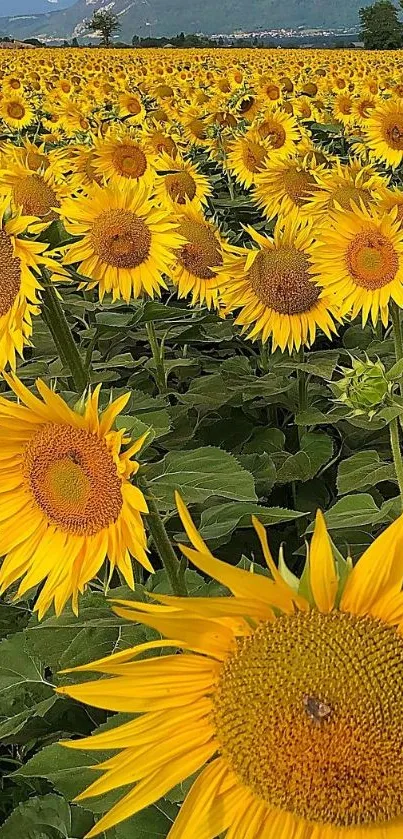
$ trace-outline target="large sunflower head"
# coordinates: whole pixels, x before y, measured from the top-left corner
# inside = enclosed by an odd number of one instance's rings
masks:
[[[212,839],[220,834],[228,839],[365,839],[398,839],[403,829],[402,697],[403,625],[402,567],[403,527],[402,517],[381,534],[355,565],[335,557],[322,513],[318,512],[305,573],[300,581],[287,571],[287,583],[272,559],[264,527],[253,520],[267,565],[267,575],[256,574],[228,565],[212,556],[178,497],[178,508],[192,548],[182,546],[183,553],[200,569],[228,588],[233,595],[214,598],[154,596],[161,605],[119,601],[115,608],[120,617],[145,623],[166,637],[75,669],[99,672],[102,678],[58,689],[61,693],[97,707],[139,715],[121,727],[65,745],[77,749],[118,749],[115,756],[95,767],[102,773],[76,800],[133,785],[86,836],[94,837],[160,798],[194,772],[199,773],[169,834],[169,839],[195,836]],[[162,644],[173,647],[171,654],[136,661],[137,656]]]
[[[208,178],[201,174],[197,165],[183,158],[178,154],[173,158],[166,154],[161,154],[156,164],[158,173],[154,184],[156,195],[159,201],[172,209],[181,210],[187,203],[199,208],[205,203],[212,190]]]
[[[7,162],[8,168],[0,171],[0,193],[9,199],[13,207],[21,210],[24,215],[37,217],[36,229],[40,229],[40,226],[44,227],[57,218],[57,210],[60,206],[60,199],[67,194],[67,187],[57,182],[51,167],[46,168],[43,166],[35,172],[29,167],[28,163],[15,158]]]
[[[260,138],[265,141],[271,153],[269,157],[287,157],[295,153],[297,149],[297,143],[300,138],[300,133],[297,122],[294,116],[278,109],[263,112],[257,119],[255,127]]]
[[[88,189],[87,194],[65,200],[62,204],[60,213],[68,232],[81,238],[67,248],[63,264],[78,263],[79,273],[88,279],[87,288],[98,286],[101,300],[105,293],[112,292],[113,300],[122,298],[128,302],[131,296],[138,297],[144,292],[152,296],[161,293],[161,288],[166,286],[162,275],[168,272],[174,250],[181,246],[183,239],[177,232],[177,225],[166,210],[156,207],[147,189],[139,185],[122,191],[115,183],[104,187],[94,183]]]
[[[222,238],[218,229],[211,221],[207,221],[201,211],[188,204],[178,216],[178,233],[182,236],[183,244],[175,252],[170,274],[178,290],[179,297],[184,297],[191,294],[193,306],[197,303],[204,304],[210,308],[218,305],[220,289],[228,278],[232,263],[229,247]]]
[[[247,229],[259,248],[251,250],[245,248],[233,265],[231,275],[222,292],[222,298],[227,307],[232,310],[240,309],[235,323],[241,325],[251,339],[259,338],[264,342],[271,338],[273,351],[278,345],[283,352],[287,347],[290,353],[295,346],[298,350],[301,345],[311,345],[315,340],[317,328],[321,328],[329,338],[335,330],[334,319],[337,315],[337,309],[330,299],[320,298],[320,289],[312,271],[311,252],[315,247],[312,223],[299,217],[294,209],[284,222],[277,222],[273,238],[264,237],[251,228]]]
[[[254,185],[265,166],[269,158],[269,151],[270,147],[256,131],[248,131],[248,133],[235,139],[229,143],[229,149],[226,158],[227,165],[229,169],[234,175],[240,184],[248,188]]]
[[[132,458],[145,441],[141,438],[128,447],[124,431],[113,431],[114,420],[128,402],[129,393],[119,397],[100,414],[98,410],[99,387],[87,398],[83,412],[72,409],[39,379],[36,386],[42,399],[37,398],[15,377],[5,376],[9,385],[20,400],[19,405],[4,397],[0,397],[0,431],[3,441],[2,445],[0,493],[2,511],[0,525],[0,552],[5,558],[0,570],[0,590],[4,591],[20,579],[17,596],[21,596],[38,585],[43,584],[35,605],[40,617],[54,604],[57,615],[61,612],[68,599],[73,597],[73,608],[77,611],[78,594],[97,573],[108,556],[112,569],[117,566],[129,584],[133,587],[133,572],[129,553],[148,569],[152,570],[146,554],[146,539],[141,514],[147,512],[147,505],[141,491],[130,483],[130,479],[139,466]]]
[[[317,181],[315,175],[322,170],[312,156],[297,156],[286,160],[270,160],[264,171],[257,179],[253,195],[255,200],[269,219],[273,218],[277,215],[286,215],[295,208],[302,215],[310,211],[308,204],[317,187]]]
[[[94,146],[93,166],[98,175],[107,181],[115,180],[121,188],[138,183],[149,186],[153,183],[155,175],[155,156],[134,136],[129,131],[120,129],[110,133],[104,138],[95,139]]]
[[[316,178],[318,187],[309,202],[312,211],[322,214],[330,210],[340,207],[344,209],[351,209],[352,203],[359,207],[363,204],[366,208],[376,200],[378,194],[385,186],[385,179],[377,173],[372,166],[362,166],[359,160],[352,160],[348,165],[342,165],[338,160],[334,168],[321,171]]]
[[[17,93],[10,93],[2,99],[0,107],[0,116],[6,125],[14,129],[20,129],[25,128],[31,124],[34,120],[34,110],[32,106],[27,100]]]
[[[30,226],[37,219],[17,213],[10,214],[7,202],[3,200],[0,204],[0,371],[9,365],[14,369],[16,365],[16,353],[22,355],[24,346],[28,344],[32,331],[32,316],[38,314],[40,301],[38,294],[40,287],[39,278],[42,267],[47,269],[52,275],[64,273],[57,263],[45,254],[47,245],[23,236]]]
[[[370,313],[374,325],[380,315],[384,325],[388,323],[388,303],[393,299],[401,308],[403,304],[403,237],[396,207],[388,212],[381,213],[377,208],[367,209],[355,207],[349,210],[340,210],[330,213],[325,224],[321,225],[319,234],[320,244],[313,253],[313,270],[323,288],[323,295],[333,294],[344,314],[351,312],[353,319],[361,311],[363,324],[365,324]]]
[[[398,166],[403,160],[403,105],[402,100],[392,100],[385,101],[378,105],[371,111],[371,116],[367,121],[365,125],[365,130],[367,142],[375,157],[392,167]]]

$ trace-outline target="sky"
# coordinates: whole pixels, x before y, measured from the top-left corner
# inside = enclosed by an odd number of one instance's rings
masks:
[[[68,7],[72,5],[76,0],[0,0],[0,16],[33,14],[50,11]]]

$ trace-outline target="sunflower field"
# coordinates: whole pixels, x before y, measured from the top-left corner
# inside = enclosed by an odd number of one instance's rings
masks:
[[[297,50],[49,49],[0,51],[0,839],[393,839],[403,838],[403,58],[401,53]]]

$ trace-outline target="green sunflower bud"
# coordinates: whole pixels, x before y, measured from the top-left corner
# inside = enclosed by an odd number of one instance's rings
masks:
[[[352,359],[352,368],[339,368],[344,375],[335,385],[334,388],[338,401],[342,402],[351,409],[354,415],[360,415],[365,414],[371,417],[384,405],[391,390],[391,386],[386,377],[385,368],[381,361],[372,362],[368,358],[364,361]]]

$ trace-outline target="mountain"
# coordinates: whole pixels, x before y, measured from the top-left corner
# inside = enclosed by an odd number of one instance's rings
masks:
[[[288,0],[287,4],[272,0],[202,0],[120,0],[77,0],[70,8],[52,11],[47,14],[0,17],[0,33],[19,38],[37,37],[48,41],[85,37],[85,20],[91,18],[95,10],[106,9],[117,15],[121,24],[120,38],[129,42],[134,34],[141,36],[172,36],[178,32],[231,33],[238,30],[249,31],[292,27],[327,28],[338,28],[358,25],[358,9],[372,0],[339,0],[338,4],[330,0]]]
[[[65,8],[72,5],[77,0],[2,0],[1,7],[2,16],[8,14],[14,16],[37,14],[54,11]]]

